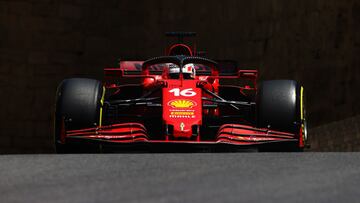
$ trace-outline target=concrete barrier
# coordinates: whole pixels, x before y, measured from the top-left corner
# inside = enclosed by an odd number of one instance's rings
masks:
[[[309,132],[311,146],[310,151],[360,151],[360,115],[352,117],[339,121],[333,122],[310,129]]]

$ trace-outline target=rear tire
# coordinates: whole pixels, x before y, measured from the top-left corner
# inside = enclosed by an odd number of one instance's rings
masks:
[[[102,106],[101,101],[103,97],[103,88],[101,82],[93,79],[77,78],[72,78],[62,81],[57,90],[56,100],[55,121],[55,146],[56,152],[63,153],[72,151],[71,147],[65,142],[65,138],[61,137],[63,129],[72,130],[95,127],[95,126],[99,125],[100,119],[100,113]]]
[[[303,89],[296,81],[290,80],[271,80],[269,81],[265,81],[259,86],[256,101],[257,99],[257,127],[262,128],[268,128],[273,130],[292,133],[296,135],[300,135],[300,127],[305,134],[306,132],[306,126],[304,127],[303,123],[305,123],[305,107],[303,103]],[[294,145],[284,146],[280,151],[303,151],[303,146],[302,148],[299,143]],[[302,136],[297,139],[304,141],[304,136]]]

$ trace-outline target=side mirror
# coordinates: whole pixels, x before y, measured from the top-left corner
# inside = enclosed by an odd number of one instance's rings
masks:
[[[238,71],[238,75],[240,78],[244,78],[252,80],[256,80],[258,77],[258,71],[256,70],[240,70]]]

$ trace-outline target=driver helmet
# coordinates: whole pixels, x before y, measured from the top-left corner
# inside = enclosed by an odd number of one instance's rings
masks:
[[[195,66],[194,64],[190,63],[185,65],[184,65],[182,69],[183,75],[185,80],[186,79],[194,79],[196,75]]]
[[[182,71],[184,79],[194,79],[196,74],[195,68],[194,64],[190,63],[191,64],[187,64],[182,67]],[[167,66],[169,66],[169,72],[170,78],[174,79],[178,79],[179,77],[180,71],[180,67],[178,65],[171,63]]]

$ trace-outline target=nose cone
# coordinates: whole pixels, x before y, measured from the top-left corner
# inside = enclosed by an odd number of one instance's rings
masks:
[[[177,86],[169,84],[167,88],[163,88],[163,121],[165,125],[169,125],[173,126],[173,136],[176,140],[176,138],[191,138],[193,133],[192,130],[192,126],[197,125],[201,125],[202,121],[202,90],[196,87],[196,81],[184,80],[182,85]]]

